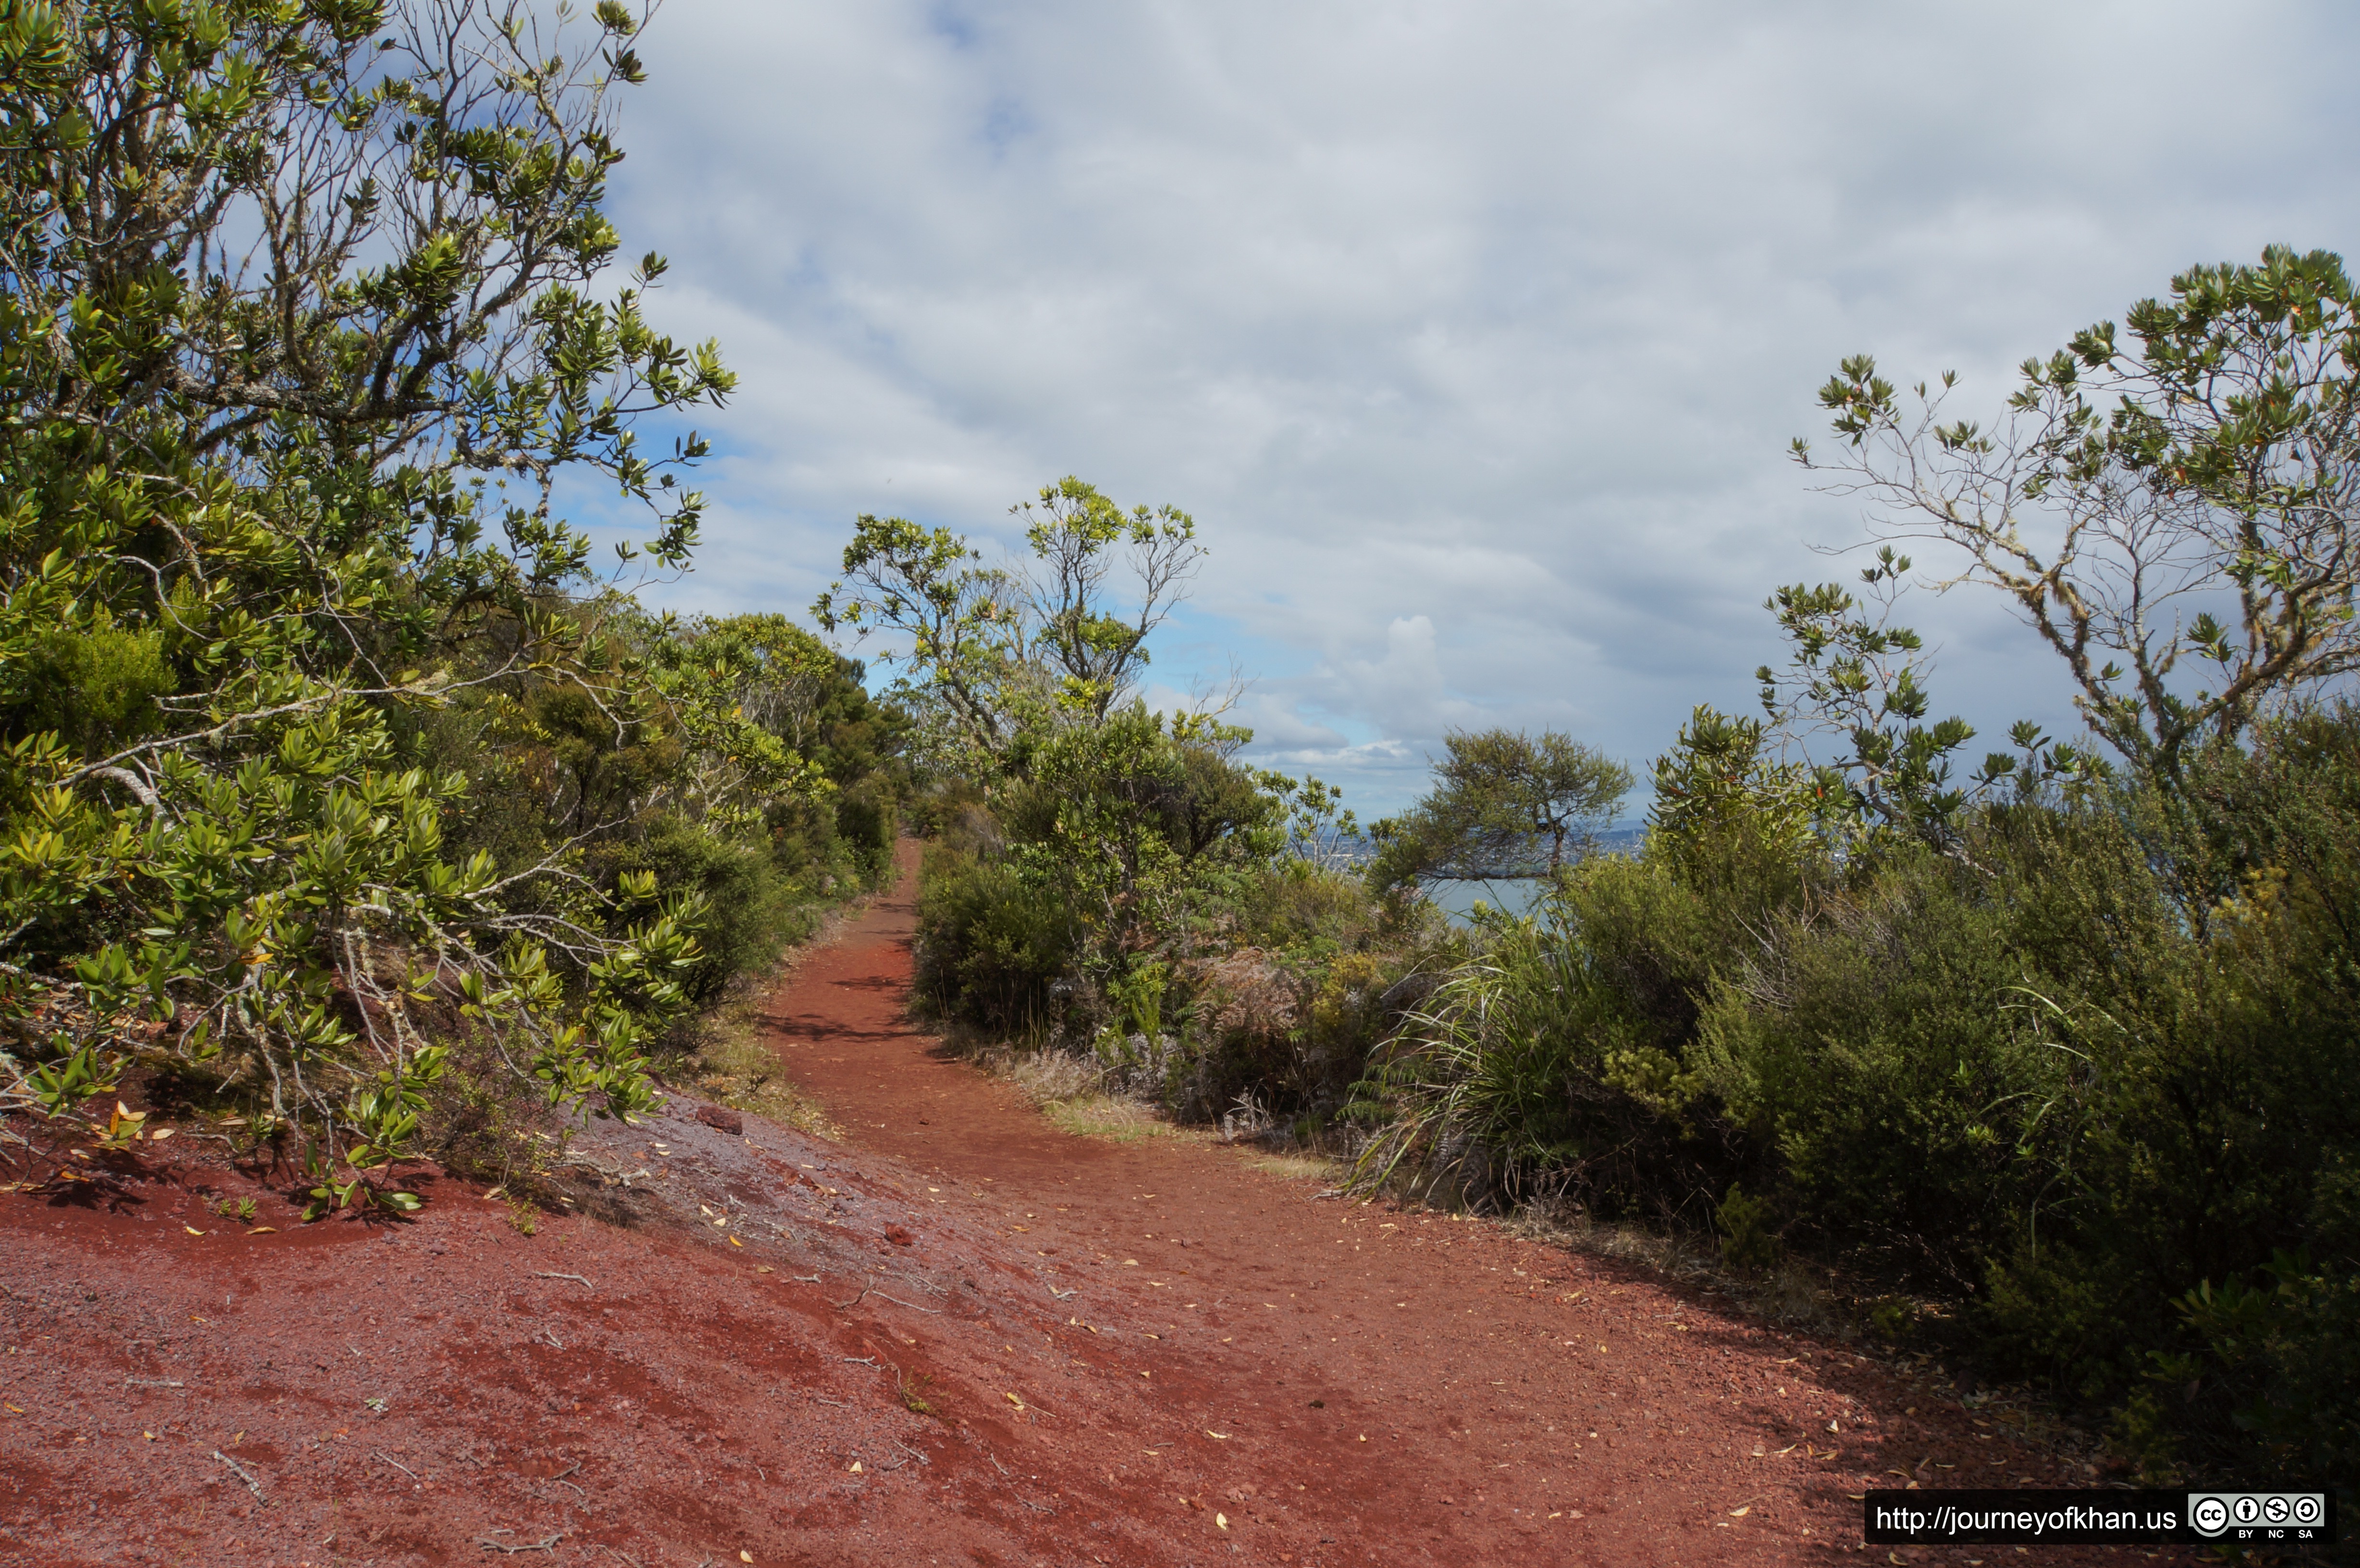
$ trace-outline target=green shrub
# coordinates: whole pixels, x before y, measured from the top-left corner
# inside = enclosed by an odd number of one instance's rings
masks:
[[[1746,1270],[1761,1270],[1776,1264],[1784,1249],[1775,1229],[1770,1205],[1763,1200],[1747,1195],[1738,1184],[1732,1183],[1715,1211],[1715,1219],[1722,1236],[1722,1258],[1731,1268]]]
[[[2119,1411],[2118,1434],[2157,1472],[2355,1480],[2360,1385],[2360,715],[2349,707],[2296,712],[2191,759],[2180,788],[1970,811],[1945,851],[1892,834],[1821,860],[1741,821],[1743,801],[1654,842],[1643,858],[1590,860],[1570,871],[1537,920],[1491,921],[1480,947],[1376,1062],[1358,1108],[1392,1117],[1363,1167],[1364,1180],[1409,1165],[1480,1202],[1542,1192],[1712,1224],[1734,1265],[1762,1267],[1775,1239],[1953,1306],[1918,1327],[2003,1375],[2041,1375],[2065,1396]]]
[[[1062,1033],[1077,1003],[1076,970],[1082,936],[1076,922],[1051,891],[1027,884],[1013,868],[951,845],[930,845],[923,862],[917,931],[917,987],[940,1014],[1002,1033]]]
[[[666,817],[638,842],[611,846],[605,856],[608,875],[616,878],[636,872],[653,873],[659,897],[694,896],[704,906],[697,928],[701,955],[679,979],[683,989],[696,1005],[710,1003],[736,976],[768,967],[791,942],[807,936],[815,923],[803,899],[763,848],[718,836],[680,817]]]
[[[843,791],[836,799],[835,818],[837,839],[849,854],[864,880],[873,884],[890,875],[898,830],[893,800],[883,789],[871,785]]]

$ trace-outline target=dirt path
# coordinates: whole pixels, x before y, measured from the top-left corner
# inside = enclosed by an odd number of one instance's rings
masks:
[[[770,1005],[771,1040],[791,1074],[839,1118],[849,1143],[825,1142],[676,1094],[659,1120],[585,1127],[530,1235],[483,1188],[421,1168],[405,1179],[432,1201],[412,1223],[299,1222],[292,1171],[236,1161],[196,1130],[131,1154],[74,1157],[71,1181],[9,1152],[0,1192],[0,1564],[429,1565],[497,1561],[686,1568],[715,1564],[1440,1564],[1975,1561],[1987,1552],[1861,1552],[1857,1492],[1896,1472],[1938,1483],[2078,1483],[1996,1426],[1907,1388],[1841,1347],[1780,1334],[1610,1263],[1519,1240],[1489,1225],[1328,1200],[1205,1141],[1160,1137],[1123,1145],[1071,1138],[903,1023],[912,915],[908,882],[797,967]]]
[[[1668,1290],[1627,1267],[1523,1241],[1489,1224],[1317,1198],[1315,1183],[1267,1175],[1240,1151],[1173,1138],[1118,1143],[1069,1137],[902,1020],[914,914],[908,878],[833,949],[814,958],[773,1005],[770,1039],[796,1083],[825,1105],[857,1147],[904,1161],[950,1193],[985,1193],[1006,1237],[1079,1288],[1083,1322],[1125,1334],[1125,1356],[1162,1389],[1186,1378],[1194,1396],[1173,1422],[1253,1443],[1263,1481],[1243,1508],[1289,1516],[1317,1532],[1316,1561],[1530,1563],[1812,1561],[1859,1551],[1859,1491],[1902,1470],[1933,1484],[2087,1484],[1952,1404],[1942,1411],[1843,1348],[1787,1335]],[[1076,1443],[1115,1470],[1148,1518],[1174,1502],[1133,1443]],[[1070,1329],[1061,1349],[1092,1350]]]

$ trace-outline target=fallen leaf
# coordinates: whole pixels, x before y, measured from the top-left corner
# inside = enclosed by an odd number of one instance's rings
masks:
[[[168,1127],[156,1129],[148,1135],[150,1141],[162,1141],[171,1137],[175,1129]]]
[[[5,1408],[13,1412],[20,1415],[27,1413],[22,1410],[11,1404],[6,1404]]]
[[[858,1475],[863,1473],[863,1467],[860,1462],[855,1460],[849,1467],[849,1473]]]
[[[733,1247],[742,1247],[742,1243],[736,1236],[732,1236],[727,1238]]]
[[[244,1233],[248,1236],[277,1234],[275,1227],[266,1226],[254,1227]]]
[[[738,1554],[741,1563],[752,1563],[754,1560],[749,1552],[742,1550]]]
[[[202,1236],[205,1235],[204,1231],[184,1225],[184,1230],[190,1235],[195,1236]]]
[[[1750,1505],[1729,1511],[1731,1518],[1743,1518],[1750,1514]]]
[[[1222,1433],[1207,1430],[1206,1434],[1208,1438],[1227,1441],[1230,1434]]]
[[[1024,1403],[1020,1397],[1011,1392],[1004,1392],[1003,1397],[1021,1412],[1026,1409]]]
[[[1216,1517],[1217,1527],[1226,1532],[1229,1527],[1224,1514],[1217,1512]]]
[[[770,1266],[758,1266],[758,1273],[761,1273],[766,1274],[774,1272],[774,1269]]]

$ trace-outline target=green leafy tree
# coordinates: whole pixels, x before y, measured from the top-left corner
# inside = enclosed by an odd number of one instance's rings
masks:
[[[1786,585],[1765,601],[1794,650],[1787,670],[1758,668],[1762,703],[1776,733],[1808,746],[1815,735],[1832,733],[1841,744],[1830,763],[1817,770],[1815,783],[1827,825],[1905,833],[1941,847],[1954,846],[1965,809],[2007,784],[2018,799],[2032,800],[2049,788],[2085,789],[2104,773],[2102,758],[2048,739],[2035,724],[2018,722],[2010,732],[2021,756],[1990,752],[1973,776],[1953,782],[1954,759],[1976,732],[1955,715],[1927,724],[1929,697],[1923,681],[1923,640],[1914,629],[1894,623],[1892,610],[1913,563],[1886,546],[1861,576],[1874,611],[1838,583]]]
[[[1722,714],[1708,705],[1699,705],[1680,730],[1674,746],[1653,763],[1655,800],[1650,818],[1650,845],[1677,855],[1685,846],[1719,834],[1740,833],[1785,855],[1803,855],[1815,841],[1825,807],[1825,786],[1808,767],[1774,755],[1769,728],[1760,720]]]
[[[1059,722],[1058,713],[1087,724],[1102,724],[1134,691],[1150,657],[1146,640],[1181,601],[1204,553],[1192,517],[1170,506],[1123,510],[1092,485],[1070,475],[1011,509],[1024,523],[1031,561],[1012,567],[989,567],[965,538],[944,527],[928,530],[901,518],[860,517],[843,558],[844,576],[812,606],[814,619],[829,633],[882,634],[903,645],[880,657],[904,666],[901,697],[913,710],[938,714],[947,750],[1000,759],[1020,734]],[[1119,608],[1112,583],[1118,564],[1127,567],[1128,610]]]
[[[585,38],[510,7],[368,0],[89,1],[0,7],[0,895],[9,1045],[0,1086],[63,1115],[128,1051],[262,1090],[271,1117],[311,1133],[338,1203],[368,1195],[416,1131],[417,1089],[445,1068],[426,1018],[454,1002],[481,1038],[553,1099],[626,1113],[649,1103],[639,1041],[684,1001],[672,976],[695,960],[694,910],[643,881],[605,891],[582,882],[567,845],[514,869],[443,845],[468,781],[410,755],[420,724],[434,712],[565,687],[618,734],[659,707],[701,747],[789,772],[776,750],[618,646],[579,591],[590,580],[588,537],[552,513],[559,476],[590,470],[650,507],[650,537],[621,550],[665,568],[686,563],[703,502],[675,474],[705,450],[694,435],[650,459],[633,431],[641,415],[720,402],[732,384],[711,345],[683,349],[645,325],[639,290],[663,270],[653,256],[608,300],[585,290],[617,250],[601,209],[616,147],[609,93],[640,77],[628,10],[601,0]],[[91,1063],[67,1093],[55,1062]]]
[[[1445,736],[1446,757],[1436,764],[1436,787],[1413,811],[1373,830],[1380,845],[1371,874],[1380,889],[1426,879],[1502,879],[1556,876],[1566,863],[1568,850],[1578,856],[1595,842],[1595,830],[1610,822],[1633,783],[1630,769],[1558,731],[1532,735],[1498,728],[1481,732],[1453,731]]]
[[[1939,539],[1963,561],[1953,580],[1997,588],[2065,662],[2089,727],[2143,773],[2169,781],[2203,740],[2241,735],[2274,700],[2315,691],[2360,667],[2353,603],[2360,565],[2353,533],[2360,473],[2360,306],[2340,257],[2271,246],[2257,264],[2197,267],[2173,278],[2169,299],[2142,300],[2127,312],[2128,343],[2111,321],[2078,332],[2064,350],[2023,364],[2023,382],[1996,426],[1944,417],[1953,376],[1906,402],[1866,355],[1847,359],[1819,394],[1844,448],[1824,463],[1798,439],[1797,461],[1830,477],[1830,490],[1881,503],[1880,533]]]

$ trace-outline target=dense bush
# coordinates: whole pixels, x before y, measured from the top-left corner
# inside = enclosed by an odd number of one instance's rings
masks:
[[[1052,890],[1026,881],[1012,866],[956,846],[936,844],[928,848],[922,870],[917,979],[920,995],[944,1016],[961,1018],[990,1030],[1044,1039],[1062,1034],[1071,1007],[1080,937],[1078,923]]]
[[[630,1114],[650,1103],[648,1044],[776,939],[789,877],[858,879],[889,839],[893,721],[869,705],[855,668],[775,616],[684,621],[647,612],[596,572],[591,540],[551,503],[589,474],[649,512],[620,557],[678,572],[692,562],[704,498],[677,482],[707,451],[695,435],[643,452],[635,424],[723,403],[734,384],[714,346],[675,343],[640,314],[662,258],[616,276],[619,237],[603,214],[617,93],[643,76],[626,5],[528,19],[486,5],[308,1],[191,6],[93,1],[10,8],[0,71],[0,196],[9,235],[0,270],[0,1111],[45,1130],[52,1175],[68,1142],[129,1136],[89,1116],[135,1071],[303,1162],[322,1203],[417,1205],[385,1172],[411,1153],[504,1140],[551,1115]],[[801,861],[762,843],[770,817],[819,820],[826,832]]]
[[[2343,707],[2294,714],[2194,758],[2183,790],[2126,788],[2081,804],[1997,803],[1964,815],[1948,849],[1895,835],[1780,855],[1721,833],[1656,833],[1644,856],[1582,862],[1534,921],[1498,920],[1364,1086],[1396,1119],[1371,1156],[1372,1173],[1404,1161],[1482,1200],[1555,1192],[1602,1210],[1650,1209],[1714,1223],[1756,1262],[1791,1247],[1946,1301],[1952,1347],[1996,1369],[2049,1377],[2066,1396],[2121,1410],[2125,1436],[2158,1467],[2196,1461],[2249,1475],[2303,1470],[2352,1480],[2360,1217],[2352,1175],[2360,1148],[2360,980],[2350,938],[2360,919],[2360,711]]]

